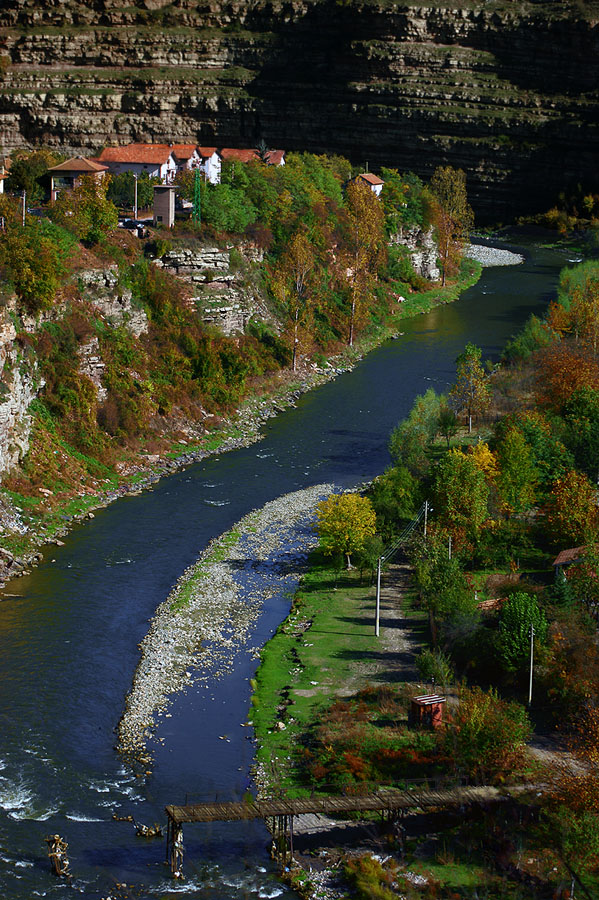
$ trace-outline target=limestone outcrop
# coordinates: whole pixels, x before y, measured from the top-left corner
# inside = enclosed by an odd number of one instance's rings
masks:
[[[33,355],[16,342],[17,332],[11,315],[14,316],[14,304],[9,304],[0,314],[0,474],[14,467],[25,455],[29,447],[29,440],[32,423],[29,407],[42,385],[38,376]]]
[[[198,312],[204,322],[213,325],[227,335],[243,333],[252,317],[256,317],[277,327],[260,293],[253,284],[251,262],[259,262],[263,255],[255,247],[243,247],[243,256],[238,248],[209,246],[192,248],[178,247],[170,249],[159,259],[155,260],[154,264],[164,268],[191,284],[193,293],[189,302]],[[241,264],[239,268],[233,267],[231,257],[232,251],[236,253]]]

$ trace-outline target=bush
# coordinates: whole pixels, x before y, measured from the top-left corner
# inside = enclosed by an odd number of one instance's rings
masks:
[[[518,703],[502,700],[495,690],[484,691],[477,687],[465,688],[461,691],[459,707],[450,716],[444,740],[444,749],[458,772],[463,772],[472,782],[487,783],[499,783],[517,774],[524,768],[526,760],[526,742],[532,730],[525,709]]]

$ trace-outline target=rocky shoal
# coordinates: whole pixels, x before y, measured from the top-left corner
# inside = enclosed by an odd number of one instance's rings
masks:
[[[520,254],[510,251],[481,244],[471,244],[464,250],[464,256],[477,261],[484,267],[520,265],[524,260],[524,256]]]
[[[259,647],[252,646],[254,627],[266,601],[274,595],[294,590],[305,568],[308,552],[317,543],[312,524],[316,504],[336,489],[330,484],[320,484],[276,499],[246,516],[230,531],[211,542],[195,564],[183,573],[166,599],[158,608],[147,635],[140,644],[141,656],[118,728],[118,748],[127,760],[148,770],[153,758],[147,744],[157,727],[157,715],[166,713],[172,695],[195,684],[221,677],[232,669],[236,654],[242,650],[258,655]]]

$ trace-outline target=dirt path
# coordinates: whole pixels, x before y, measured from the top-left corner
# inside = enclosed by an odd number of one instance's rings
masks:
[[[410,584],[412,575],[410,567],[404,559],[389,566],[382,575],[380,607],[380,642],[378,652],[366,654],[354,667],[353,673],[341,689],[334,692],[339,696],[352,694],[368,683],[382,683],[419,682],[420,678],[415,662],[416,658],[424,646],[419,621],[405,615],[403,610],[404,596]],[[375,592],[373,588],[367,602],[369,607],[374,607]]]

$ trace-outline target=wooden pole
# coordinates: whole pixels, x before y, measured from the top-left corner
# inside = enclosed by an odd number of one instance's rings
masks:
[[[377,573],[376,596],[375,630],[375,636],[379,637],[380,631],[380,600],[381,578],[381,557],[379,557],[377,563]]]

